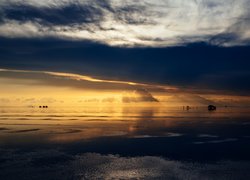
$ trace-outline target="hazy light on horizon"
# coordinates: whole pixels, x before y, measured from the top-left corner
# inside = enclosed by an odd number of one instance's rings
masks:
[[[0,73],[2,76],[0,79],[1,85],[0,94],[1,92],[0,101],[0,105],[36,105],[40,103],[55,105],[81,105],[95,103],[101,104],[110,103],[118,104],[121,103],[143,103],[145,104],[159,101],[165,105],[171,106],[194,105],[194,106],[214,103],[223,104],[235,104],[240,103],[244,105],[250,104],[249,98],[245,97],[241,97],[234,95],[212,94],[206,93],[200,94],[196,92],[189,91],[169,86],[149,84],[121,81],[105,80],[77,74],[43,71],[10,70],[0,69]]]

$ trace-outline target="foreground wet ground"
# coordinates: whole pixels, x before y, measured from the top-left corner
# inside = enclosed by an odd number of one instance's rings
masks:
[[[180,107],[170,108],[159,106],[123,106],[121,107],[83,107],[71,108],[67,107],[43,109],[29,108],[1,108],[0,123],[0,179],[104,179],[127,179],[131,178],[152,179],[250,179],[249,173],[250,169],[250,117],[248,108],[219,108],[214,112],[208,112],[205,107],[199,107],[186,111]]]

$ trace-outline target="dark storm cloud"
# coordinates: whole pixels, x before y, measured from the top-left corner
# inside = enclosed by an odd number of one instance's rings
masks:
[[[249,14],[246,18],[242,18],[238,20],[235,24],[231,25],[227,30],[214,36],[210,37],[209,42],[211,44],[212,44],[220,46],[226,45],[225,46],[239,45],[243,45],[250,44],[250,38],[248,32],[244,32],[245,28],[246,29],[250,30],[250,16]]]
[[[240,37],[237,34],[233,33],[223,33],[216,35],[210,38],[210,40],[209,40],[211,44],[219,45],[223,45],[224,44],[230,42],[238,41]]]
[[[20,22],[22,23],[29,22],[37,23],[45,27],[53,28],[53,26],[66,26],[60,28],[65,31],[69,28],[67,26],[73,26],[76,28],[73,30],[86,30],[91,31],[91,27],[100,29],[105,31],[106,27],[102,27],[101,22],[105,21],[107,15],[110,14],[115,21],[127,24],[141,24],[154,23],[149,20],[148,16],[150,15],[147,11],[147,7],[142,5],[125,5],[121,7],[112,7],[112,4],[108,1],[100,1],[96,0],[86,3],[81,3],[77,1],[73,1],[65,4],[61,6],[35,6],[31,4],[12,3],[5,5],[7,6],[0,7],[0,11],[1,15],[0,19],[0,23],[3,24],[10,20]],[[113,30],[111,28],[106,30]]]
[[[102,20],[103,14],[102,10],[100,8],[93,6],[86,6],[88,5],[83,6],[76,4],[70,4],[66,6],[60,7],[37,7],[29,5],[17,5],[13,4],[15,5],[10,5],[2,8],[2,12],[4,15],[2,18],[2,22],[6,19],[14,20],[19,21],[33,21],[38,22],[42,24],[50,26],[53,25],[71,25],[81,23],[97,23]]]
[[[151,19],[148,17],[153,15],[147,12],[147,7],[142,5],[133,6],[135,5],[130,5],[128,6],[122,7],[114,11],[114,14],[117,15],[115,18],[117,20],[127,24],[133,24],[137,25],[148,24],[154,24],[153,20],[149,20]]]
[[[100,1],[96,0],[90,1],[67,1],[43,0],[39,1],[31,0],[24,1],[14,0],[7,1],[3,0],[0,4],[0,68],[6,68],[74,73],[93,76],[102,79],[107,79],[164,84],[187,88],[202,88],[208,90],[228,90],[242,94],[248,94],[250,90],[249,54],[250,50],[249,44],[250,25],[249,0],[234,1],[232,0],[226,1],[206,0],[208,1],[167,0],[163,1],[157,0],[152,3],[148,0],[136,1],[118,1],[110,0]]]
[[[62,6],[45,6],[41,7],[28,4],[18,4],[14,3],[1,7],[1,17],[2,23],[6,19],[12,20],[23,21],[33,21],[40,20],[41,23],[59,25],[63,25],[85,23],[97,23],[103,20],[104,16],[106,16],[107,12],[111,13],[115,20],[121,21],[127,24],[143,24],[148,21],[149,17],[153,15],[147,12],[147,6],[142,4],[138,5],[132,5],[128,4],[120,7],[113,7],[109,1],[102,1],[94,0],[90,2],[85,4],[78,2],[71,1],[73,2],[66,4]],[[153,14],[158,15],[160,14]]]
[[[193,44],[179,47],[163,48],[131,48],[111,47],[104,45],[88,42],[80,42],[51,39],[7,39],[1,38],[0,53],[0,68],[52,71],[74,73],[92,76],[98,78],[103,79],[120,80],[147,83],[156,83],[170,85],[185,88],[200,88],[208,90],[226,90],[240,94],[249,94],[250,90],[250,74],[249,70],[250,62],[250,46],[238,47],[230,47],[226,48],[207,45],[203,43]]]

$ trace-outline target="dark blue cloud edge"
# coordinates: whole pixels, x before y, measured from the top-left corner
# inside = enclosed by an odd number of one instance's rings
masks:
[[[27,38],[0,38],[0,68],[31,70],[41,70],[65,72],[76,73],[86,75],[90,75],[95,77],[116,80],[126,80],[140,82],[165,84],[187,88],[191,88],[217,90],[226,90],[241,95],[249,94],[250,90],[250,46],[222,47],[214,46],[204,43],[187,44],[179,47],[151,48],[134,48],[112,47],[94,42],[86,41],[75,41],[50,38]]]
[[[28,22],[26,21],[37,22],[45,26],[64,25],[72,25],[81,24],[82,27],[84,23],[85,24],[93,24],[97,26],[100,22],[104,20],[105,12],[110,12],[113,16],[114,20],[126,23],[127,24],[144,24],[151,23],[147,17],[150,16],[157,16],[156,12],[155,14],[150,14],[146,11],[147,7],[144,5],[139,5],[133,6],[128,4],[122,7],[116,8],[112,7],[109,1],[94,1],[84,4],[73,2],[66,4],[62,6],[57,6],[37,7],[32,5],[26,4],[21,4],[11,3],[4,6],[0,8],[0,12],[2,15],[0,18],[0,23],[3,23],[7,20],[13,20],[21,22]]]

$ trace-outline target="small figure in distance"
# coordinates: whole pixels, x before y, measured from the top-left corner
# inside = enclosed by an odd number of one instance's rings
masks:
[[[208,108],[209,111],[215,111],[216,110],[216,106],[212,105],[209,105]]]
[[[48,108],[48,106],[39,106],[39,108]]]

